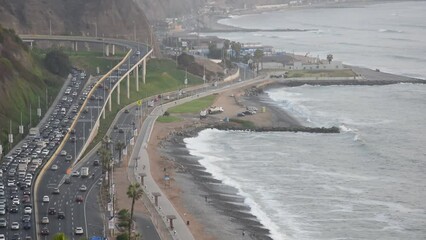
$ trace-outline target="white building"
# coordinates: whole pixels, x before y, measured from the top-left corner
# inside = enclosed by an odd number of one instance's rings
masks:
[[[331,61],[330,63],[327,61],[322,61],[324,62],[312,63],[308,64],[304,64],[301,62],[294,62],[294,64],[285,65],[284,68],[286,70],[333,70],[344,69],[344,67],[341,61]]]

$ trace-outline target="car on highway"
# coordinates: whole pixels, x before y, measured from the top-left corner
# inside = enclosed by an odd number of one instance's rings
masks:
[[[72,172],[71,175],[72,177],[76,177],[80,176],[80,175],[79,171],[76,170]]]
[[[4,190],[2,189],[0,189],[0,196],[4,196],[5,194]]]
[[[16,205],[12,205],[9,211],[11,212],[9,213],[18,213],[19,210],[17,206]]]
[[[42,224],[49,224],[49,218],[47,217],[43,217],[41,221]]]
[[[78,203],[82,203],[83,201],[83,196],[81,195],[77,195],[75,199],[76,202]]]
[[[6,239],[4,234],[0,234],[0,240],[5,240]]]
[[[20,226],[18,222],[12,222],[11,227],[12,230],[19,230],[20,228]]]
[[[12,203],[12,204],[19,205],[20,205],[20,201],[19,198],[13,198]]]
[[[87,191],[87,188],[84,184],[78,189],[83,192]]]
[[[43,196],[42,202],[47,203],[50,201],[50,200],[49,196],[45,195],[46,196]]]
[[[95,166],[99,166],[100,162],[97,158],[95,161],[94,159],[93,165]]]
[[[62,150],[60,154],[62,156],[66,156],[67,155],[67,151],[66,150]]]
[[[51,166],[51,170],[55,171],[58,170],[58,165],[54,164]]]
[[[59,188],[54,188],[52,192],[52,194],[56,195],[60,194],[60,192]]]
[[[30,221],[26,222],[23,223],[23,227],[26,231],[27,230],[31,229],[31,225],[32,226]]]
[[[65,178],[64,183],[67,184],[71,184],[71,179],[69,178]]]
[[[58,212],[58,219],[65,219],[65,213],[63,212]]]
[[[0,227],[2,228],[6,228],[7,227],[7,223],[6,218],[0,218]]]
[[[49,229],[47,227],[43,227],[41,230],[41,232],[40,232],[42,236],[50,235],[49,234]]]
[[[0,208],[0,215],[5,215],[6,213],[6,209],[4,208]]]
[[[50,215],[55,215],[56,213],[56,209],[54,207],[50,207],[52,208],[49,208],[48,213]]]
[[[73,157],[73,156],[69,154],[64,158],[68,161],[71,161]]]
[[[82,227],[76,227],[75,230],[75,235],[83,235],[84,233],[84,231]]]
[[[31,216],[27,214],[22,217],[22,222],[27,222],[31,221]]]

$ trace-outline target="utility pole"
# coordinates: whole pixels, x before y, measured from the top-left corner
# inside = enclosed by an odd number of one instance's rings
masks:
[[[32,108],[31,110],[32,107],[30,102],[30,113],[29,111],[30,117],[30,129],[32,126]]]
[[[95,21],[95,37],[97,38],[98,33],[97,28],[97,24]]]
[[[19,128],[19,134],[23,134],[24,130],[24,128],[22,124],[22,110],[21,113],[21,122]]]
[[[49,35],[52,35],[52,29],[51,20],[49,17]]]
[[[133,21],[134,33],[134,41],[136,41],[136,26],[135,21]]]
[[[48,89],[46,88],[45,98],[46,102],[46,113],[48,109]]]

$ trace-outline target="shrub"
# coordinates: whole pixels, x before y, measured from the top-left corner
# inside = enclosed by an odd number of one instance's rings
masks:
[[[68,75],[71,69],[71,63],[68,56],[62,51],[58,49],[54,49],[46,54],[46,56],[44,60],[45,67],[51,72],[58,75],[65,77]]]

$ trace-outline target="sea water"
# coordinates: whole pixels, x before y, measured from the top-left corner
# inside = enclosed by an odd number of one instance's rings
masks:
[[[320,134],[279,132],[267,133],[209,130],[202,131],[197,137],[184,139],[191,154],[201,158],[200,163],[216,178],[237,189],[251,208],[251,212],[270,230],[271,236],[275,240],[292,239],[426,239],[426,147],[426,84],[397,84],[385,86],[306,86],[268,90],[269,102],[294,115],[302,124],[317,127],[338,126],[341,134]],[[347,56],[349,61],[360,65],[374,63],[373,67],[387,68],[407,75],[424,77],[425,44],[420,44],[421,38],[418,34],[425,34],[426,29],[423,11],[426,7],[423,1],[372,5],[355,9],[319,9],[320,13],[309,9],[298,10],[285,14],[289,22],[299,21],[301,28],[307,28],[301,20],[317,19],[316,26],[326,25],[329,33],[340,28],[345,30],[358,29],[365,37],[336,33],[334,44],[339,47],[355,38],[362,42],[349,49],[344,48],[335,56]],[[304,34],[307,39],[290,43],[302,50],[320,52],[322,46],[337,53],[338,47],[332,46],[334,41],[309,47],[315,40],[309,38],[313,33],[290,33]],[[395,40],[386,55],[386,46],[368,39],[368,32],[374,35],[389,34],[384,36],[398,35],[405,40]],[[393,17],[406,16],[413,20],[409,23],[401,21],[396,25],[390,23],[385,27],[381,16],[387,16],[390,22]],[[265,15],[246,16],[261,25]],[[352,18],[361,15],[370,19],[368,23],[359,23]],[[398,49],[405,49],[416,56],[407,57],[402,61],[398,56],[407,52]],[[258,38],[259,42],[268,43],[272,38],[265,36]],[[420,59],[424,63],[420,66],[409,58]],[[336,21],[336,14],[341,17],[346,16],[345,21]],[[242,24],[241,17],[230,20]],[[396,65],[412,66],[409,68],[395,68]],[[332,39],[329,35],[320,33],[328,39]],[[298,17],[290,18],[287,14],[293,14]],[[285,13],[276,13],[278,18]],[[337,11],[347,11],[345,15]],[[370,49],[367,44],[376,46]],[[408,42],[414,44],[413,50]],[[346,27],[338,27],[344,23]],[[243,33],[247,35],[258,33]]]
[[[340,8],[318,8],[292,9],[276,12],[241,16],[237,16],[219,21],[220,23],[250,29],[265,29],[265,31],[257,32],[215,33],[209,34],[244,43],[251,42],[258,42],[287,52],[325,59],[327,54],[333,54],[335,60],[349,64],[371,68],[398,74],[426,79],[426,27],[426,1],[402,1],[397,3],[372,4],[363,6]],[[266,31],[269,29],[303,29],[308,31],[303,32],[273,31]]]
[[[203,130],[198,137],[185,139],[190,154],[200,157],[200,163],[217,179],[238,189],[240,195],[244,196],[253,214],[270,230],[272,239],[426,239],[426,149],[424,145],[426,141],[426,85],[405,84],[382,86],[306,86],[269,90],[268,92],[273,102],[298,117],[303,124],[315,126],[338,126],[341,130],[341,134],[321,134],[277,132],[273,133],[238,132],[213,130]]]

